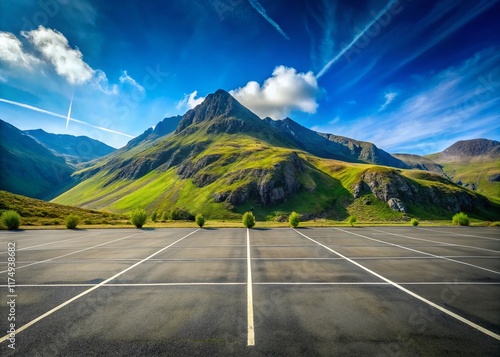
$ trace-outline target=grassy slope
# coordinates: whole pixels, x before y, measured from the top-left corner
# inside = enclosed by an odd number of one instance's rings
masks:
[[[435,154],[427,155],[426,158],[434,160],[443,166],[444,172],[456,182],[461,181],[463,185],[468,184],[474,184],[478,193],[488,197],[493,201],[500,204],[500,182],[494,182],[488,181],[488,177],[500,173],[500,160],[487,157],[480,157],[478,158],[465,160],[461,162],[445,162],[439,160],[439,153]]]
[[[496,202],[500,204],[500,182],[494,182],[488,181],[488,178],[494,174],[500,173],[500,160],[496,161],[488,161],[484,162],[478,161],[473,161],[466,163],[444,163],[442,164],[446,173],[456,181],[460,180],[464,184],[474,184],[476,187],[476,192],[489,197]]]
[[[0,213],[6,210],[15,210],[22,216],[21,223],[24,226],[40,226],[63,225],[65,217],[70,214],[76,214],[81,218],[80,224],[121,224],[126,223],[127,218],[119,215],[74,207],[66,206],[30,198],[4,191],[0,191]]]

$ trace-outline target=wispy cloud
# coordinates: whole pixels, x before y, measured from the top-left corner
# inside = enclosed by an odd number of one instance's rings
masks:
[[[319,72],[316,76],[317,79],[321,78],[330,68],[330,67],[348,51],[350,50],[352,46],[356,44],[356,43],[375,23],[379,21],[381,17],[385,15],[389,11],[390,11],[393,6],[399,2],[395,0],[391,0],[383,9],[378,15],[374,17],[372,21],[371,21],[355,36],[351,42],[341,49],[341,51],[330,60]]]
[[[176,103],[176,108],[179,110],[187,109],[191,109],[202,103],[204,99],[204,97],[200,97],[196,98],[198,95],[198,91],[194,90],[192,93],[184,95],[183,99],[182,99]]]
[[[6,103],[12,105],[30,110],[66,120],[69,118],[70,121],[87,126],[92,128],[111,133],[119,135],[130,138],[134,138],[134,136],[121,132],[100,126],[93,125],[84,121],[73,118],[40,108],[27,104],[9,100],[0,97],[0,102]]]
[[[264,7],[260,4],[258,0],[248,0],[252,7],[260,14],[287,40],[289,40],[288,36],[281,28],[267,13]]]
[[[328,1],[330,0],[321,0],[323,1],[307,2],[305,3],[308,10],[307,12],[309,16],[306,20],[305,27],[311,42],[311,58],[314,69],[321,68],[332,58],[335,50],[335,46],[338,23],[336,18],[338,2]]]
[[[500,120],[497,109],[500,105],[498,93],[500,89],[500,70],[497,65],[500,60],[500,52],[495,47],[480,52],[458,66],[453,66],[433,75],[428,75],[421,88],[408,96],[390,111],[376,110],[378,114],[358,118],[346,124],[338,122],[335,127],[317,126],[316,130],[329,132],[372,142],[389,151],[398,151],[405,150],[415,153],[426,154],[444,149],[444,144],[474,135],[497,132],[500,130]],[[387,92],[385,105],[393,101],[396,97]]]
[[[124,70],[119,78],[120,83],[125,84],[125,83],[130,85],[136,89],[140,92],[143,93],[145,92],[145,88],[141,85],[133,78],[128,74],[126,70]]]
[[[396,98],[398,94],[395,92],[389,92],[384,95],[385,100],[386,100],[381,106],[379,109],[379,113],[380,112],[386,109],[389,104]]]

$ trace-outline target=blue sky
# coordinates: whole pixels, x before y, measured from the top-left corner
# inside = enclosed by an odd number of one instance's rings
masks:
[[[387,151],[426,154],[440,151],[458,140],[483,137],[500,141],[500,43],[499,0],[463,1],[360,0],[350,1],[318,0],[184,0],[174,1],[22,0],[2,1],[0,20],[0,118],[22,129],[41,128],[50,132],[90,136],[118,148],[165,117],[181,114],[198,103],[208,94],[220,88],[227,90],[259,116],[281,119],[287,116],[312,129],[372,142]]]

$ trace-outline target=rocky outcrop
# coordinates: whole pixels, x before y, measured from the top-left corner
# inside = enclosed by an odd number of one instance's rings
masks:
[[[464,189],[458,188],[451,193],[449,186],[452,182],[448,181],[448,186],[437,184],[424,186],[415,181],[402,176],[398,170],[382,169],[378,168],[373,170],[367,170],[361,177],[361,181],[354,185],[353,190],[353,194],[355,198],[360,197],[364,194],[368,193],[372,193],[379,199],[386,202],[393,210],[401,212],[407,212],[407,208],[409,204],[420,205],[433,205],[447,210],[451,212],[470,211],[483,207],[484,203],[484,199]],[[438,182],[446,179],[436,175],[436,181]]]
[[[490,182],[500,182],[500,173],[496,174],[495,174],[488,177],[487,180]]]
[[[390,198],[387,202],[390,208],[394,210],[395,211],[404,212],[402,213],[407,213],[407,209],[405,205],[400,199],[396,198]]]
[[[239,182],[245,182],[235,189],[216,193],[212,196],[216,202],[222,202],[224,201],[233,205],[239,205],[248,201],[250,197],[258,198],[262,204],[266,206],[284,202],[290,196],[296,192],[301,188],[301,184],[298,178],[300,172],[303,172],[304,168],[302,162],[297,153],[293,152],[283,160],[276,163],[272,169],[247,169],[232,173],[228,179],[228,185],[232,185]]]

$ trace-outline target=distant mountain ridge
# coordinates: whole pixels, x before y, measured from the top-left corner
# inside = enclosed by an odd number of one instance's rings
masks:
[[[56,191],[71,182],[71,175],[74,169],[67,164],[63,157],[57,156],[47,148],[15,127],[1,120],[0,121],[0,190],[4,190],[36,198],[45,198],[49,197]]]
[[[403,162],[377,147],[373,144],[331,134],[322,133],[306,128],[289,118],[281,120],[273,120],[265,117],[264,121],[284,135],[297,146],[319,157],[340,160],[350,162],[368,163],[377,164],[401,168],[409,168]]]
[[[50,150],[56,155],[64,157],[68,163],[75,164],[89,161],[109,154],[115,150],[115,149],[97,140],[84,136],[76,136],[64,134],[56,134],[48,133],[41,129],[34,130],[26,130],[22,132],[31,137]]]
[[[149,141],[154,141],[154,140],[172,133],[176,130],[183,116],[174,116],[166,118],[158,123],[154,128],[148,128],[144,133],[129,141],[125,147],[125,149],[130,149],[142,143]]]

